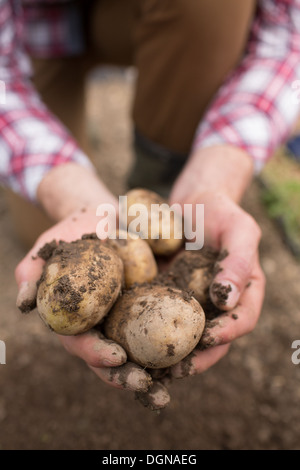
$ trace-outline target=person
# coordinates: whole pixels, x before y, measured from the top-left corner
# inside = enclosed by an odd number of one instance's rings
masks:
[[[128,181],[130,187],[140,186],[155,190],[167,197],[170,203],[205,205],[205,243],[229,252],[213,281],[231,287],[224,313],[210,330],[209,347],[201,351],[196,350],[189,359],[188,374],[198,374],[210,368],[226,355],[232,342],[254,329],[262,309],[265,281],[259,260],[260,229],[255,219],[241,208],[242,199],[253,178],[291,132],[299,112],[291,86],[299,74],[300,24],[300,0],[197,0],[94,0],[90,1],[52,0],[0,0],[0,79],[5,85],[6,96],[0,107],[1,118],[0,163],[1,182],[21,201],[29,201],[30,207],[42,211],[50,221],[49,227],[40,233],[25,257],[16,268],[15,275],[19,290],[17,304],[32,302],[44,262],[35,256],[39,248],[53,239],[75,240],[85,233],[94,232],[97,223],[96,206],[107,202],[118,208],[117,199],[103,182],[91,161],[84,129],[84,89],[87,72],[99,64],[133,65],[137,71],[132,116],[136,162]],[[167,400],[167,389],[149,390],[145,385],[148,379],[147,371],[132,366],[126,359],[123,350],[103,337],[90,332],[79,336],[59,338],[67,351],[79,357],[105,382],[115,387],[142,392],[159,409]],[[182,378],[188,369],[180,363],[170,370],[171,377]],[[26,215],[22,232],[31,225]],[[24,216],[23,208],[18,214]]]

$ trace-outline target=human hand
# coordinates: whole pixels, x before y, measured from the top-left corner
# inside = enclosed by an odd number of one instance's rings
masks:
[[[218,262],[218,270],[210,286],[210,296],[214,305],[225,312],[209,323],[199,345],[200,350],[195,350],[187,359],[172,368],[172,376],[177,377],[203,372],[221,359],[228,352],[230,344],[237,338],[249,333],[254,329],[260,315],[264,296],[265,279],[259,264],[258,250],[260,238],[260,229],[251,216],[245,212],[226,195],[207,192],[190,199],[188,203],[196,204],[200,203],[205,205],[205,245],[216,249],[221,253],[226,251],[227,255],[222,261]],[[223,292],[227,292],[226,297],[218,294]]]
[[[75,336],[68,336],[56,335],[67,352],[83,360],[92,371],[104,382],[116,388],[143,394],[144,404],[148,404],[151,409],[162,409],[169,401],[169,396],[165,388],[159,381],[152,379],[151,375],[142,368],[128,361],[124,349],[117,344],[105,338],[100,329],[96,327],[89,331]],[[19,291],[17,299],[17,307],[26,314],[36,307],[37,283],[40,279],[45,261],[38,254],[40,249],[54,240],[58,242],[62,240],[69,242],[79,239],[85,234],[95,233],[100,218],[96,214],[97,202],[106,198],[107,194],[103,194],[102,185],[99,190],[93,192],[93,200],[84,205],[80,206],[80,200],[76,204],[78,208],[74,210],[75,201],[73,200],[72,212],[61,207],[57,208],[51,204],[50,192],[46,190],[47,198],[47,206],[51,205],[52,214],[59,210],[59,220],[48,230],[39,237],[32,248],[18,265],[15,271],[15,276]],[[118,206],[111,195],[108,201],[116,207]],[[107,233],[100,234],[97,229],[97,235],[103,239],[107,238]],[[70,201],[66,204],[70,208]],[[97,184],[93,187],[98,189]]]
[[[204,233],[205,245],[216,249],[221,252],[227,251],[227,256],[219,263],[219,267],[210,287],[210,295],[212,302],[224,312],[216,318],[206,330],[199,344],[199,349],[195,349],[186,359],[172,368],[171,375],[177,378],[202,372],[209,368],[226,355],[232,342],[236,339],[251,332],[255,327],[260,315],[263,302],[265,285],[265,278],[259,263],[259,246],[261,231],[254,219],[241,208],[238,202],[245,189],[247,177],[240,183],[235,179],[235,188],[231,190],[232,181],[229,170],[231,158],[235,160],[234,152],[230,156],[229,161],[225,159],[226,171],[223,172],[224,158],[220,159],[219,154],[213,153],[210,148],[208,152],[209,162],[206,166],[207,152],[203,152],[203,166],[202,176],[194,187],[189,176],[191,170],[195,176],[195,168],[188,168],[186,172],[178,182],[171,196],[171,203],[192,204],[194,208],[194,216],[196,204],[204,204]],[[219,295],[223,285],[223,291],[227,292],[227,298],[224,303],[224,297]],[[205,179],[209,176],[215,175],[214,181],[218,183],[216,188],[211,178]],[[222,186],[222,172],[226,177]],[[243,155],[236,155],[243,159]]]

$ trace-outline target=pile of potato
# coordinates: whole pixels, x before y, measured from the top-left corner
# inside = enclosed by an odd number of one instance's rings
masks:
[[[79,240],[70,243],[59,242],[46,262],[43,274],[38,284],[37,299],[37,308],[40,316],[50,329],[61,335],[78,335],[99,324],[106,337],[121,345],[127,353],[129,360],[146,368],[153,369],[167,368],[177,363],[190,354],[199,342],[205,327],[205,313],[203,307],[211,278],[203,263],[193,264],[189,257],[201,256],[201,252],[187,252],[183,250],[184,239],[175,239],[172,235],[176,228],[176,217],[172,216],[171,238],[167,240],[160,237],[144,239],[128,235],[126,239],[117,232],[116,237],[101,241],[95,236],[84,236]],[[148,204],[162,202],[157,194],[141,189],[128,191],[128,212],[131,205],[137,203]],[[164,273],[159,270],[158,265],[162,257],[171,261]],[[189,267],[188,273],[180,270],[186,257],[185,267]],[[153,233],[161,229],[152,226]],[[151,225],[149,219],[149,235]]]

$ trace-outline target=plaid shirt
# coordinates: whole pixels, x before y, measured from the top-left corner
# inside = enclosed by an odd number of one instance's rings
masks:
[[[91,166],[88,157],[82,152],[73,138],[55,116],[46,108],[30,81],[31,69],[26,50],[37,56],[46,57],[79,54],[85,49],[79,14],[74,3],[64,0],[43,0],[47,5],[47,18],[41,17],[37,0],[23,0],[23,11],[19,0],[0,0],[0,181],[35,203],[37,187],[44,176],[52,167],[68,162],[76,162],[85,166]],[[300,0],[258,0],[258,7],[243,60],[223,84],[198,127],[193,144],[193,149],[222,144],[230,144],[246,150],[252,156],[258,172],[277,147],[287,139],[299,114],[300,64]]]

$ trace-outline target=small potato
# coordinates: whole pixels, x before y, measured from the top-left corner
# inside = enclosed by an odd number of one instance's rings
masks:
[[[111,308],[117,299],[123,286],[124,274],[123,262],[114,250],[106,246],[99,239],[83,239],[70,243],[60,242],[45,265],[44,271],[39,283],[37,295],[37,308],[40,316],[49,328],[62,335],[75,335],[88,330],[100,322]]]
[[[134,287],[124,292],[118,300],[106,318],[103,325],[106,337],[120,344],[126,351],[130,360],[144,367],[153,369],[164,368],[174,365],[184,358],[195,348],[201,337],[205,324],[205,317],[202,307],[195,299],[179,289],[153,284]]]
[[[217,252],[205,250],[204,249],[197,251],[183,251],[175,258],[170,267],[168,274],[171,275],[173,280],[178,288],[192,291],[192,294],[203,307],[207,301],[209,294],[209,287],[214,275],[214,268],[217,257]]]
[[[106,245],[115,250],[122,260],[124,265],[125,288],[130,288],[133,284],[138,283],[150,282],[155,278],[158,272],[157,264],[152,251],[146,241],[135,236],[132,238],[128,232],[122,231],[117,231],[114,237],[107,240]]]
[[[127,228],[133,232],[136,230],[131,226],[135,223],[137,215],[141,220],[139,227],[139,233],[142,232],[142,238],[146,239],[152,250],[155,255],[166,256],[170,255],[178,251],[182,244],[184,239],[183,235],[182,218],[181,214],[171,210],[170,206],[156,193],[145,189],[132,189],[126,194],[127,198]],[[137,205],[143,208],[143,213],[138,215],[139,209]],[[135,213],[135,207],[137,213]]]

